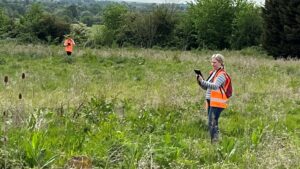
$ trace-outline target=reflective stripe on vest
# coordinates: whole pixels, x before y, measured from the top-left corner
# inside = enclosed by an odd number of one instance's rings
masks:
[[[214,107],[223,108],[227,108],[227,104],[228,98],[226,96],[225,92],[223,91],[224,90],[219,88],[215,90],[211,90],[210,105],[210,106]],[[214,76],[213,81],[214,82],[218,79],[216,78],[222,74],[226,75],[225,74],[224,70],[221,70]]]

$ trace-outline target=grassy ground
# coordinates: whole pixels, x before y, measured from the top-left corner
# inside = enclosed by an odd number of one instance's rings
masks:
[[[211,70],[210,57],[215,51],[188,52],[141,49],[101,49],[97,50],[76,48],[72,60],[66,60],[63,48],[58,46],[22,45],[1,42],[0,53],[0,78],[8,77],[8,83],[2,82],[0,86],[1,124],[1,137],[0,168],[61,168],[66,167],[72,156],[87,156],[92,162],[93,168],[300,168],[300,78],[299,61],[287,60],[275,60],[260,53],[251,50],[235,51],[218,51],[226,57],[226,68],[232,78],[234,87],[234,95],[230,102],[230,107],[221,114],[220,123],[221,141],[217,144],[211,145],[207,129],[207,114],[204,108],[204,93],[197,85],[193,69],[198,68],[207,74]],[[23,72],[26,78],[21,79]]]

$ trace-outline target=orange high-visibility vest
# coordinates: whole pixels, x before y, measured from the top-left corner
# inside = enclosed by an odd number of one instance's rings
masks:
[[[64,41],[65,51],[68,52],[72,52],[73,51],[73,47],[75,44],[74,40],[70,38],[69,38]]]
[[[227,108],[227,103],[228,99],[226,95],[224,90],[221,88],[219,88],[215,90],[211,89],[210,106],[213,107],[223,108]],[[218,79],[216,78],[222,74],[226,75],[225,74],[225,72],[222,68],[221,70],[219,70],[213,78],[213,82],[214,82]]]

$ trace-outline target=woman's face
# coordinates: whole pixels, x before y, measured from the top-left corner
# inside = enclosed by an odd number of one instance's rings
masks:
[[[213,67],[214,70],[218,70],[221,66],[221,63],[216,60],[217,59],[212,59],[211,63]]]

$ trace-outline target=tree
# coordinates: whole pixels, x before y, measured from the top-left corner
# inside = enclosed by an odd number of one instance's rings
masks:
[[[141,47],[152,47],[157,27],[153,23],[153,17],[151,14],[147,13],[139,13],[136,17],[132,25],[133,27],[132,31],[133,30],[132,34],[135,38],[134,39],[136,40],[135,44]]]
[[[171,40],[173,32],[174,32],[176,19],[176,12],[174,6],[160,5],[153,10],[152,14],[153,22],[152,24],[156,27],[156,31],[153,33],[155,34],[154,39],[154,45],[157,45],[163,47],[169,46],[169,44]]]
[[[93,25],[90,29],[88,36],[88,38],[86,46],[95,47],[97,47],[101,45],[104,45],[104,40],[103,42],[104,38],[103,34],[105,27],[105,25]]]
[[[20,24],[18,30],[19,31],[18,38],[19,38],[24,41],[29,42],[34,42],[38,41],[37,34],[38,31],[39,33],[40,26],[39,22],[43,16],[44,16],[42,7],[41,5],[36,3],[37,4],[32,4],[31,6],[22,19],[21,17]]]
[[[261,15],[261,10],[252,3],[248,3],[248,2],[244,0],[240,0],[236,7],[236,9],[235,16],[233,22],[233,30],[230,43],[231,43],[231,48],[236,49],[241,49],[245,47],[253,46],[257,46],[259,45],[261,41],[262,29],[263,21]]]
[[[127,12],[127,8],[123,5],[119,4],[114,4],[110,5],[105,8],[103,16],[104,20],[104,25],[109,29],[114,30],[118,30],[116,29],[120,28],[121,24],[122,23],[124,14]]]
[[[289,57],[300,57],[300,10],[299,12],[300,6],[300,0],[266,0],[264,10],[263,8],[264,27],[263,42],[263,46],[267,51],[270,54],[275,58],[282,57],[286,58]]]
[[[63,35],[67,34],[66,33],[66,32],[70,32],[70,24],[67,23],[63,20],[52,15],[46,14],[39,20],[38,24],[39,29],[36,32],[37,37],[41,40],[51,42],[53,41],[57,43],[61,42],[63,39]]]
[[[78,9],[76,5],[73,4],[68,7],[66,9],[67,16],[68,16],[74,20],[72,21],[77,21],[79,17],[79,14]]]
[[[92,26],[93,24],[93,14],[91,12],[87,11],[83,11],[81,14],[80,19],[80,21],[88,26]]]
[[[9,17],[5,14],[4,10],[0,8],[0,37],[5,33],[8,31],[9,23]]]
[[[190,14],[191,10],[188,10],[188,13],[183,13],[180,15],[179,16],[179,22],[176,23],[174,33],[174,38],[173,40],[176,47],[185,50],[189,50],[198,48],[197,37],[197,33],[195,27],[195,26],[193,23],[193,18],[191,18],[192,14]]]
[[[69,23],[68,23],[62,19],[52,15],[44,13],[44,11],[41,5],[39,4],[33,4],[31,7],[22,19],[21,18],[20,24],[18,30],[19,30],[18,35],[17,37],[26,42],[31,42],[43,41],[59,43],[63,38],[63,35],[70,31],[70,27]]]
[[[128,12],[127,8],[123,5],[119,4],[113,4],[106,7],[103,14],[104,23],[105,27],[103,36],[110,40],[113,39],[113,42],[116,41],[117,41],[117,37],[120,31],[122,24],[123,22],[124,24],[124,17],[127,12]],[[107,43],[111,43],[109,42],[105,43],[108,45],[111,45],[112,43],[111,44],[107,44]],[[110,37],[112,37],[111,38],[107,38]],[[123,44],[118,44],[121,45]]]
[[[136,46],[140,44],[142,39],[138,37],[140,37],[139,31],[140,26],[137,22],[141,16],[141,14],[136,12],[128,12],[124,15],[124,19],[121,27],[119,31],[117,36],[118,42],[121,45],[119,46],[128,45],[136,45]]]
[[[175,27],[176,19],[176,12],[174,6],[163,5],[159,5],[154,7],[151,11],[147,12],[128,12],[124,15],[122,25],[119,30],[117,36],[117,42],[121,45],[126,44],[130,44],[141,47],[151,47],[155,45],[162,47],[168,47],[172,44],[173,40],[172,40]]]
[[[191,6],[188,10],[190,15],[188,16],[192,18],[192,23],[197,33],[197,42],[199,48],[218,49],[230,48],[230,38],[232,31],[232,23],[234,16],[234,8],[232,0],[197,0],[197,4],[191,4]]]

